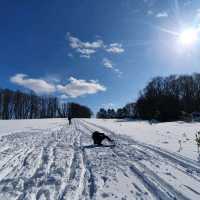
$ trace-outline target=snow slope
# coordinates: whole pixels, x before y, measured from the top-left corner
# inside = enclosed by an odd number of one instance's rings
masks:
[[[33,132],[36,126],[33,122],[26,120],[30,127],[22,126],[22,131],[19,129],[11,134],[2,136],[0,142],[0,200],[9,199],[9,200],[18,199],[34,199],[41,200],[45,199],[50,200],[58,199],[77,200],[87,200],[118,199],[122,200],[143,199],[149,200],[154,199],[178,199],[182,200],[193,199],[200,200],[200,166],[198,162],[189,158],[163,148],[140,141],[125,135],[116,134],[112,127],[107,126],[108,124],[99,120],[82,120],[74,119],[71,127],[63,119],[54,119],[52,120],[43,121],[43,126]],[[101,147],[92,145],[91,135],[94,130],[105,132],[111,137],[115,139],[116,147],[108,143]],[[12,130],[7,129],[8,133],[13,131],[13,127],[10,127]],[[115,122],[108,122],[114,126]],[[131,128],[127,126],[124,130]],[[152,136],[150,140],[155,140]],[[2,132],[5,132],[5,126]],[[11,121],[9,123],[16,123]]]

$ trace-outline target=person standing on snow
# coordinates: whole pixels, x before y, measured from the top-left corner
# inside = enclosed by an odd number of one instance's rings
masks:
[[[72,115],[71,103],[68,103],[67,106],[68,116],[67,114],[68,118],[69,125],[71,125]]]
[[[71,125],[71,122],[72,118],[69,114],[68,117],[69,125]]]

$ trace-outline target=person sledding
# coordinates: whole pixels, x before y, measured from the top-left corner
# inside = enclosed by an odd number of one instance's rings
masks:
[[[94,133],[93,131],[92,137],[94,144],[95,145],[102,146],[102,141],[106,139],[107,140],[112,143],[113,143],[113,140],[103,133],[96,131]]]

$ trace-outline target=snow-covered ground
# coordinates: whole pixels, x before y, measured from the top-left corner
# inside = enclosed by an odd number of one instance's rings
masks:
[[[197,149],[194,140],[194,135],[200,126],[198,123],[187,124],[179,122],[156,124],[151,125],[146,122],[128,122],[119,120],[73,119],[73,123],[70,127],[65,119],[46,119],[42,120],[24,120],[0,121],[0,200],[24,199],[51,200],[61,199],[74,200],[100,200],[105,199],[112,200],[116,199],[125,200],[144,199],[148,200],[155,199],[161,199],[165,200],[172,199],[184,200],[193,199],[200,200],[200,164],[198,161]],[[115,146],[106,142],[104,146],[92,146],[91,135],[94,130],[105,132],[115,141]],[[182,147],[181,149],[178,140],[181,140]]]
[[[116,119],[89,119],[89,122],[95,123],[97,125],[102,125],[108,128],[113,131],[117,134],[126,135],[134,139],[135,140],[156,146],[187,157],[195,160],[200,162],[200,158],[197,150],[197,146],[195,140],[195,135],[200,129],[200,123],[195,122],[193,123],[175,122],[159,123],[151,124],[147,121],[132,121]],[[181,146],[179,145],[181,140]]]
[[[0,120],[0,136],[11,134],[24,131],[33,132],[37,131],[35,132],[42,131],[40,132],[47,131],[53,131],[54,129],[58,129],[62,127],[63,127],[64,124],[66,124],[66,119],[33,119],[31,120]]]

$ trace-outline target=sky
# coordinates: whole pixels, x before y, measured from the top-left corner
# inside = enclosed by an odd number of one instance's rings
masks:
[[[172,74],[191,74],[195,72],[199,73],[200,27],[200,0],[89,0],[56,0],[12,1],[1,1],[0,12],[0,88],[19,89],[26,92],[33,91],[39,95],[55,95],[63,102],[77,102],[88,106],[95,112],[101,107],[107,108],[111,107],[116,108],[136,100],[140,92],[151,79],[156,76],[166,76]]]

